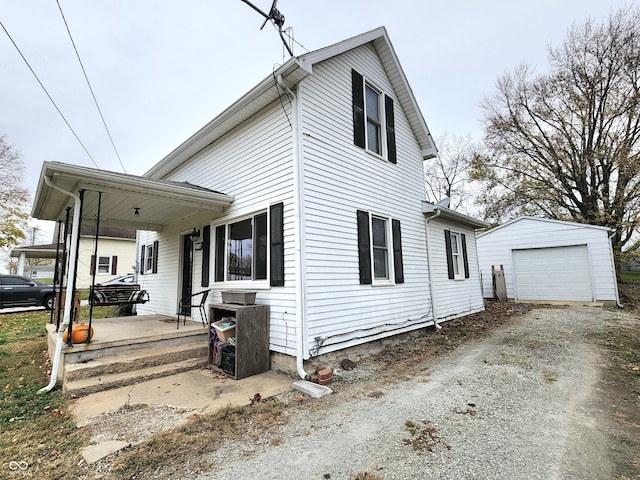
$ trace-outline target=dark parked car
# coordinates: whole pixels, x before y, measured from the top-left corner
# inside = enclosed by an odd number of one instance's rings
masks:
[[[52,309],[54,304],[54,290],[52,285],[48,285],[28,278],[16,275],[8,275],[0,274],[0,308],[16,307],[21,306],[43,306],[48,309]]]

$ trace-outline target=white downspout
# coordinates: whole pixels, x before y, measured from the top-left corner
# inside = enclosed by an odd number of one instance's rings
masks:
[[[620,303],[618,287],[617,280],[617,275],[615,269],[615,262],[612,245],[611,240],[615,234],[614,230],[608,237],[609,248],[611,260],[612,264],[614,268],[614,280],[616,303],[617,308],[624,308],[622,304]]]
[[[432,258],[430,246],[430,241],[429,222],[434,219],[438,217],[441,213],[440,209],[436,207],[436,212],[431,216],[427,218],[425,222],[426,236],[427,255],[428,259],[429,281],[429,286],[431,298],[431,302],[434,325],[437,330],[442,328],[437,321],[437,315],[434,292],[432,269],[432,263],[431,265]]]
[[[296,369],[299,376],[306,380],[310,378],[309,374],[304,370],[304,350],[306,306],[305,297],[305,271],[303,263],[302,246],[302,238],[304,217],[302,205],[302,178],[303,172],[299,123],[300,119],[299,102],[296,96],[284,82],[281,75],[277,75],[277,84],[285,91],[292,104],[293,169],[294,211],[294,233],[295,261],[296,335]]]
[[[49,392],[55,387],[60,363],[63,341],[63,333],[70,323],[71,313],[71,309],[73,302],[73,291],[67,286],[65,297],[65,304],[62,325],[59,327],[50,380],[49,384],[38,391],[38,393]],[[77,243],[79,232],[81,201],[79,196],[71,192],[65,190],[53,183],[50,178],[45,176],[44,178],[45,182],[48,186],[69,196],[74,199],[74,209],[71,244],[69,256],[69,269],[67,274],[69,279],[75,279],[76,273]]]

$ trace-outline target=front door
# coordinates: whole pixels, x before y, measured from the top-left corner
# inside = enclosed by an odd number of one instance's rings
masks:
[[[191,303],[190,299],[186,299],[192,294],[193,274],[193,242],[190,235],[188,234],[182,236],[182,251],[181,274],[181,287],[180,298],[185,299],[184,303],[188,305]],[[185,306],[180,313],[187,316],[191,315],[191,306]]]

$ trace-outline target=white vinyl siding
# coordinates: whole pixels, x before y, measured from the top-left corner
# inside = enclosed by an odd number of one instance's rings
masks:
[[[474,231],[471,227],[467,227],[439,218],[430,221],[428,229],[429,235],[429,245],[431,256],[433,288],[434,292],[434,303],[439,322],[483,310],[484,304],[480,283]],[[466,240],[467,257],[469,268],[469,279],[465,278],[464,268],[462,258],[460,262],[461,281],[449,280],[446,257],[445,230],[450,230],[452,234],[456,232],[460,242],[460,235],[464,233]]]
[[[269,105],[259,114],[240,125],[176,169],[167,179],[178,181],[185,181],[235,197],[234,203],[223,213],[208,212],[195,219],[187,219],[160,234],[149,232],[141,232],[141,242],[146,243],[146,237],[160,240],[157,275],[142,276],[142,281],[149,290],[152,301],[147,304],[138,306],[138,312],[175,314],[179,295],[180,235],[188,232],[196,225],[212,225],[210,269],[210,288],[213,284],[215,225],[233,222],[267,209],[272,204],[284,201],[285,279],[285,286],[257,290],[256,303],[270,305],[270,349],[284,353],[295,354],[295,302],[293,230],[293,155],[291,127],[289,121],[293,117],[289,102],[283,102],[286,109],[286,114],[279,100]],[[202,250],[194,252],[194,293],[200,289]],[[213,303],[221,302],[220,291],[212,290],[208,302]],[[165,294],[174,291],[173,296]],[[199,321],[197,314],[194,320]]]
[[[480,235],[477,240],[482,274],[483,292],[485,298],[493,298],[491,267],[499,268],[503,265],[508,298],[515,299],[517,294],[514,278],[513,250],[542,249],[586,245],[590,265],[589,266],[595,301],[617,301],[617,285],[610,243],[608,239],[609,231],[603,227],[531,217],[521,217]],[[583,294],[577,294],[576,298]]]
[[[303,147],[305,156],[304,173],[305,261],[307,285],[306,336],[305,355],[316,346],[315,337],[326,339],[319,353],[325,353],[404,331],[420,328],[431,321],[426,249],[421,201],[425,198],[421,153],[403,111],[396,101],[395,116],[397,164],[390,163],[353,144],[351,69],[355,69],[386,93],[393,96],[393,91],[374,49],[368,44],[314,66],[314,74],[306,78],[298,89],[303,102]],[[356,211],[360,210],[383,213],[384,218],[399,220],[401,224],[404,283],[375,288],[359,284],[359,272]]]

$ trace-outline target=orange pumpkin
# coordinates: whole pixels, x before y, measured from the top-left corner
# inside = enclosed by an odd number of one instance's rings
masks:
[[[89,325],[85,324],[81,324],[72,327],[72,336],[71,340],[73,344],[82,343],[86,343],[87,339],[91,339],[94,335],[94,331],[93,326],[89,331]],[[63,337],[63,341],[66,342],[68,341],[68,328],[64,330]]]

